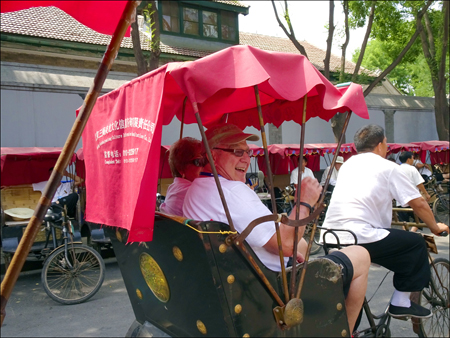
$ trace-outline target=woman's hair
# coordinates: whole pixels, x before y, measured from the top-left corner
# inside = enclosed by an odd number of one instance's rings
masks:
[[[198,140],[191,137],[185,137],[180,139],[173,144],[170,149],[169,159],[169,163],[170,167],[173,177],[182,177],[188,164],[192,163],[193,160],[201,156],[202,147],[202,143]]]
[[[385,137],[383,128],[377,125],[371,124],[372,125],[367,125],[359,129],[356,133],[354,137],[354,142],[356,149],[358,153],[370,152],[374,150],[377,145],[383,141]]]

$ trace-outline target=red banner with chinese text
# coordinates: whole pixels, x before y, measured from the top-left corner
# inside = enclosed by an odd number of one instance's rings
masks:
[[[166,67],[162,67],[143,77],[138,78],[99,98],[83,133],[83,147],[86,169],[87,198],[86,203],[86,221],[123,228],[130,230],[127,242],[150,241],[152,237],[158,175],[162,127],[162,113],[160,108],[166,71]]]

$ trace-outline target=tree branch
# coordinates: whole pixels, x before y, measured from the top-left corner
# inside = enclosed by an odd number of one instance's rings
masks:
[[[290,27],[292,31],[292,35],[288,32],[284,25],[279,18],[277,10],[275,5],[274,0],[271,0],[272,3],[276,19],[279,25],[283,30],[286,35],[291,41],[300,53],[308,58],[305,48],[296,40],[292,27]],[[287,9],[287,2],[286,5],[286,14],[288,19],[287,21],[289,25],[290,23],[290,18]]]
[[[377,84],[388,74],[396,67],[403,57],[409,50],[423,29],[423,27],[420,22],[423,16],[429,7],[433,2],[433,0],[428,0],[426,4],[422,10],[417,14],[417,24],[415,32],[408,43],[399,55],[390,66],[389,66],[364,90],[364,97],[366,97]]]
[[[376,4],[376,0],[373,0],[370,13],[367,27],[363,42],[361,46],[361,48],[357,63],[356,64],[354,72],[352,76],[352,82],[356,82],[356,80],[365,52],[367,44],[369,38],[371,33],[375,10]]]

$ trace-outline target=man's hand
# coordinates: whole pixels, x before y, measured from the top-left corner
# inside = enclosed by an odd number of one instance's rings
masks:
[[[444,231],[447,231],[445,232],[449,233],[449,228],[446,224],[442,223],[437,223],[437,225],[439,229],[437,233],[433,233],[436,235],[438,235]]]
[[[310,177],[307,177],[301,181],[301,192],[300,201],[303,202],[307,203],[313,207],[316,203],[319,197],[322,190],[322,187],[317,180]]]

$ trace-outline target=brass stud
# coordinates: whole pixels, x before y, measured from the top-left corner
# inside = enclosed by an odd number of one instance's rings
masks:
[[[227,282],[230,284],[231,284],[235,281],[235,277],[233,275],[229,275],[227,278]]]
[[[180,249],[176,246],[174,246],[173,249],[173,254],[176,259],[181,262],[183,259],[183,255]]]
[[[341,311],[343,307],[341,303],[337,303],[337,306],[336,307],[338,311]]]
[[[242,336],[245,338],[247,338],[251,336],[247,333]]]
[[[235,313],[238,314],[242,311],[242,306],[239,304],[237,304],[234,309]]]
[[[344,328],[344,330],[342,330],[341,335],[342,337],[346,337],[347,336],[347,332]]]
[[[197,320],[196,324],[198,329],[201,333],[205,335],[207,334],[207,330],[205,326],[202,321],[198,320]]]
[[[227,249],[227,245],[226,244],[222,244],[219,246],[219,250],[221,253],[225,253]]]
[[[136,293],[138,298],[142,300],[143,298],[142,292],[138,289],[136,289]]]

